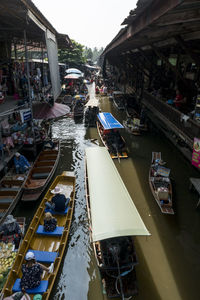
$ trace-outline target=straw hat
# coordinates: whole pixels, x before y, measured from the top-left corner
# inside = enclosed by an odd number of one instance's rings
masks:
[[[16,222],[16,219],[12,216],[14,215],[7,215],[6,220],[5,218],[4,224],[11,224]]]
[[[35,259],[35,256],[33,252],[30,251],[26,253],[25,260],[29,261]]]
[[[58,194],[62,192],[62,189],[60,187],[56,186],[52,191],[51,189],[51,193],[56,194]]]
[[[46,212],[48,213],[45,213],[45,220],[49,220],[53,218],[52,214],[50,212]]]

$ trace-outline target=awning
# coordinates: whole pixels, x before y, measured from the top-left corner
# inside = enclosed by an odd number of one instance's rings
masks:
[[[122,236],[127,236],[150,235],[139,214],[114,164],[106,148],[102,147],[93,147],[89,148],[86,148],[86,164],[88,180],[90,208],[92,227],[92,237],[94,242],[105,239]]]
[[[99,113],[97,116],[100,122],[104,128],[104,129],[108,130],[106,129],[124,128],[123,125],[116,120],[111,113],[103,112],[105,113]]]
[[[72,74],[70,73],[82,75],[82,72],[79,70],[75,68],[70,68],[65,71],[67,74]]]
[[[64,77],[66,79],[71,79],[76,80],[80,78],[81,77],[83,76],[79,74],[69,74]]]
[[[65,115],[69,113],[70,112],[70,108],[66,105],[58,103],[54,103],[54,107],[53,105],[52,107],[46,103],[35,103],[37,104],[33,104],[33,118],[36,119],[51,119],[60,117]]]

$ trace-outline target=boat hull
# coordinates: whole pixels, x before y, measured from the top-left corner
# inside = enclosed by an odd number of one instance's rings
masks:
[[[6,283],[3,290],[4,297],[9,297],[12,293],[12,289],[16,279],[21,277],[21,269],[24,262],[24,258],[29,248],[30,249],[40,251],[46,251],[50,253],[54,252],[58,254],[57,255],[53,263],[53,272],[51,273],[43,272],[43,276],[42,280],[48,280],[48,286],[47,290],[43,293],[42,299],[45,300],[49,299],[50,294],[52,290],[64,253],[67,243],[71,224],[73,215],[75,194],[75,178],[71,172],[63,172],[63,174],[56,177],[50,188],[41,202],[31,223],[27,231],[12,268]],[[45,202],[50,200],[53,195],[50,191],[56,187],[54,186],[58,186],[62,189],[65,196],[70,198],[67,213],[62,215],[58,214],[55,215],[57,221],[57,225],[63,227],[62,235],[57,236],[51,235],[41,235],[36,233],[39,226],[44,224]],[[30,294],[31,299],[33,299],[34,294]],[[47,263],[43,263],[47,267],[50,265]]]
[[[60,146],[58,141],[58,146],[57,150],[45,150],[40,153],[31,169],[29,176],[26,181],[21,199],[23,201],[37,201],[49,183],[53,175],[54,174],[58,164],[60,155]],[[43,179],[39,179],[33,178],[34,174],[39,171],[43,171],[47,173],[47,177]]]
[[[161,204],[161,200],[162,200],[158,195],[156,186],[155,182],[160,180],[161,184],[160,186],[162,186],[162,182],[163,178],[162,177],[158,177],[152,176],[152,169],[153,159],[150,167],[149,176],[149,184],[152,194],[158,205],[160,209],[163,214],[168,214],[173,215],[174,213],[174,211],[172,205],[172,186],[170,178],[168,184],[169,200],[169,204]],[[160,159],[161,161],[161,153],[159,152],[154,152],[157,153],[156,159]]]
[[[109,152],[112,158],[113,159],[117,159],[128,158],[128,154],[126,150],[124,150],[121,152],[117,154],[111,152],[105,140],[104,140],[100,130],[99,122],[97,120],[97,130],[103,144]]]

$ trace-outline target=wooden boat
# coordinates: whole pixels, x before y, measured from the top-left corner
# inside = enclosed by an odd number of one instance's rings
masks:
[[[16,174],[14,170],[14,166],[10,168],[6,175],[1,179],[0,184],[0,225],[2,224],[8,214],[11,214],[15,207],[21,197],[25,181],[26,181],[28,174]]]
[[[99,114],[99,107],[97,106],[87,106],[87,110],[86,108],[85,113],[84,117],[85,115],[84,122],[86,127],[96,127],[97,117],[98,112]]]
[[[131,118],[128,119],[123,121],[123,125],[125,128],[126,129],[132,134],[137,136],[141,135],[140,128],[140,120],[136,118],[133,119]]]
[[[76,100],[76,101],[73,107],[73,116],[76,117],[83,117],[84,113],[84,102],[83,104],[82,100]]]
[[[17,249],[13,244],[12,242],[13,240],[11,236],[6,242],[2,239],[0,239],[0,275],[1,279],[0,284],[0,300],[1,298],[1,292],[7,279],[10,269],[12,266],[14,262],[16,256],[19,249],[19,247]],[[23,217],[16,217],[16,219],[21,229],[23,235],[24,235],[25,229],[25,218]],[[20,247],[22,240],[22,238],[19,245]]]
[[[119,174],[108,152],[105,147],[92,147],[86,149],[86,193],[88,216],[91,228],[90,237],[93,247],[97,265],[100,272],[102,283],[102,288],[106,293],[108,297],[119,297],[123,299],[134,295],[138,293],[135,267],[138,263],[134,245],[134,236],[143,235],[150,235],[144,224]]]
[[[125,104],[124,93],[119,91],[114,91],[112,96],[113,98],[113,102],[117,109],[122,110],[126,109],[125,108]]]
[[[37,210],[35,215],[27,231],[21,246],[17,254],[15,261],[3,290],[4,297],[10,296],[14,292],[20,290],[19,285],[21,275],[22,277],[21,270],[27,250],[33,251],[37,261],[47,266],[53,264],[53,273],[48,273],[44,271],[41,283],[39,287],[35,289],[26,291],[32,299],[35,293],[43,294],[41,299],[45,300],[49,299],[63,256],[68,239],[72,219],[74,206],[75,192],[75,178],[71,172],[63,172],[63,174],[56,177],[50,188],[46,194]],[[68,206],[64,214],[55,214],[58,226],[54,232],[47,232],[43,231],[43,227],[45,210],[45,202],[51,199],[52,195],[51,190],[58,186],[64,191],[65,196],[70,198]]]
[[[125,146],[125,142],[123,138],[117,129],[124,128],[112,115],[111,113],[99,113],[97,116],[97,128],[98,132],[103,144],[108,150],[112,158],[115,159],[128,158],[127,150]]]
[[[170,170],[164,167],[163,166],[164,162],[163,164],[161,157],[161,152],[152,152],[152,160],[149,173],[149,184],[153,195],[157,203],[160,208],[162,213],[167,214],[174,214],[174,211],[172,205],[172,186],[171,181],[169,177]]]
[[[27,179],[24,185],[24,189],[21,200],[24,201],[36,201],[40,196],[50,181],[55,171],[59,161],[60,153],[60,147],[59,142],[55,142],[55,145],[53,149],[41,151],[30,171]]]
[[[134,107],[128,106],[126,108],[126,114],[128,118],[128,119],[137,120],[136,123],[139,128],[141,134],[141,131],[144,132],[148,131],[148,128],[146,123],[142,123],[141,120],[141,115],[138,114]]]

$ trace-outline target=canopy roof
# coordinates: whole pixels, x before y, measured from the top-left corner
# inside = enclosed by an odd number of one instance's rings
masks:
[[[75,68],[70,68],[65,71],[67,74],[72,74],[70,73],[77,74],[83,75],[81,74],[83,73],[79,70]]]
[[[150,235],[141,218],[114,164],[106,148],[102,147],[92,147],[90,148],[86,148],[86,163],[88,179],[90,208],[92,227],[92,237],[94,242],[97,241],[110,238],[123,236],[127,236]]]
[[[53,103],[55,104],[51,107],[49,104],[45,103],[38,102],[33,104],[33,118],[36,119],[52,119],[60,117],[65,115],[69,113],[70,112],[70,108],[66,105],[58,103]]]
[[[99,113],[97,116],[100,122],[104,128],[105,129],[111,129],[120,128],[124,128],[123,125],[122,126],[120,122],[115,119],[111,113],[105,112],[103,113]]]

